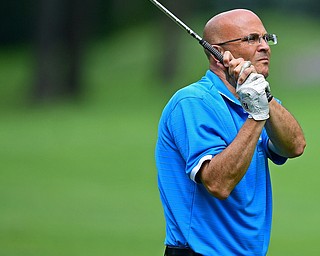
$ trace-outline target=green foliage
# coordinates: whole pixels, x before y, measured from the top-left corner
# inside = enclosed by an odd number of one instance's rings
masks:
[[[206,60],[201,48],[187,36],[180,50],[183,54],[180,61],[180,69],[171,86],[162,86],[162,80],[157,77],[157,59],[163,50],[157,43],[159,36],[155,27],[150,24],[125,31],[103,41],[93,43],[87,53],[83,77],[87,86],[82,102],[27,107],[24,100],[32,82],[33,57],[27,49],[5,49],[0,52],[1,89],[0,161],[1,165],[0,194],[1,209],[0,214],[0,255],[12,256],[89,255],[163,255],[164,221],[156,184],[156,172],[153,155],[158,119],[164,105],[175,90],[199,78],[206,70]],[[313,21],[287,20],[280,16],[273,16],[268,24],[269,30],[278,34],[280,39],[279,45],[273,49],[272,74],[269,79],[273,92],[297,118],[304,130],[308,144],[305,154],[300,158],[290,160],[282,167],[271,166],[274,191],[274,222],[269,255],[320,255],[320,245],[316,242],[320,238],[319,223],[320,209],[317,202],[319,176],[318,172],[320,147],[318,127],[319,121],[319,84],[303,74],[311,70],[301,69],[300,62],[309,64],[306,52],[317,54],[316,46],[320,43],[319,28]],[[310,36],[297,39],[296,35],[313,35],[312,42]],[[193,27],[201,27],[202,20]],[[319,73],[310,73],[319,79]]]

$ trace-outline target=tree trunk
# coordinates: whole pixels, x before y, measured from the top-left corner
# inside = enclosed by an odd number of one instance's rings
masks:
[[[36,80],[33,94],[36,101],[41,101],[54,100],[63,97],[74,98],[81,93],[81,80],[82,54],[88,30],[90,18],[90,10],[95,0],[83,0],[79,2],[75,0],[41,0],[38,21],[38,28],[36,38],[36,53],[37,59]]]
[[[177,73],[180,55],[185,53],[180,51],[182,43],[181,38],[182,33],[186,33],[176,24],[168,17],[166,17],[163,13],[163,17],[160,18],[160,24],[162,36],[162,48],[161,52],[163,53],[160,59],[159,66],[159,73],[161,77],[165,82],[170,83]],[[190,19],[198,9],[199,5],[198,1],[184,0],[183,4],[179,1],[170,1],[170,3],[164,5],[174,14],[180,19],[184,22],[186,18]],[[189,27],[189,24],[186,23]]]

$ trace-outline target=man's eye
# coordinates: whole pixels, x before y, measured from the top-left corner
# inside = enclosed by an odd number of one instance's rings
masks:
[[[248,37],[248,41],[256,41],[259,37],[259,35],[257,34],[250,34]]]
[[[266,40],[269,41],[274,41],[274,36],[271,34],[267,34],[266,36]]]

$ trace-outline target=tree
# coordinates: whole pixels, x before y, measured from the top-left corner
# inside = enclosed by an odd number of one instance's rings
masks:
[[[81,92],[81,81],[82,53],[86,42],[88,30],[90,23],[90,15],[95,2],[94,0],[83,0],[79,2],[75,0],[41,0],[38,13],[38,27],[36,39],[36,53],[37,59],[36,80],[33,94],[36,101],[51,100],[62,97],[69,97],[73,98],[78,96]]]
[[[180,41],[181,40],[180,33],[176,33],[180,28],[176,25],[170,19],[163,14],[159,19],[161,29],[162,39],[161,43],[163,55],[162,53],[159,63],[160,76],[167,82],[170,82],[174,77],[176,73],[177,69],[177,65],[180,53],[179,51]],[[184,0],[183,4],[178,1],[172,1],[166,5],[169,10],[182,20],[183,20],[183,17],[191,17],[199,8],[199,2],[190,0]]]

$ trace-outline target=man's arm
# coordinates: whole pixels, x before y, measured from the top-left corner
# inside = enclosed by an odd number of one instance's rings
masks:
[[[269,103],[269,113],[270,117],[267,121],[265,126],[270,140],[269,148],[277,154],[282,156],[291,158],[299,156],[303,153],[306,143],[302,130],[300,126],[293,116],[280,104],[274,99]]]
[[[242,80],[242,84],[237,89],[237,93],[240,97],[241,104],[249,107],[246,110],[253,118],[248,118],[239,131],[232,143],[219,154],[215,156],[209,161],[203,163],[197,175],[210,194],[220,199],[226,199],[245,174],[250,164],[258,141],[267,119],[269,118],[269,106],[263,85],[267,85],[262,81],[257,85],[255,79],[247,79],[252,73],[256,73],[254,66],[251,65],[246,67],[246,62],[241,58],[235,59],[229,51],[224,52],[224,64],[220,67],[231,76]],[[259,86],[259,90],[254,93],[248,93],[244,90]],[[236,95],[235,88],[225,81],[228,88]],[[241,95],[248,97],[242,103]]]
[[[209,161],[204,162],[198,174],[202,182],[210,194],[220,199],[226,199],[245,174],[250,164],[259,138],[266,121],[256,121],[253,119],[247,119],[247,120],[239,131],[236,137],[230,145],[219,154],[214,157]]]

